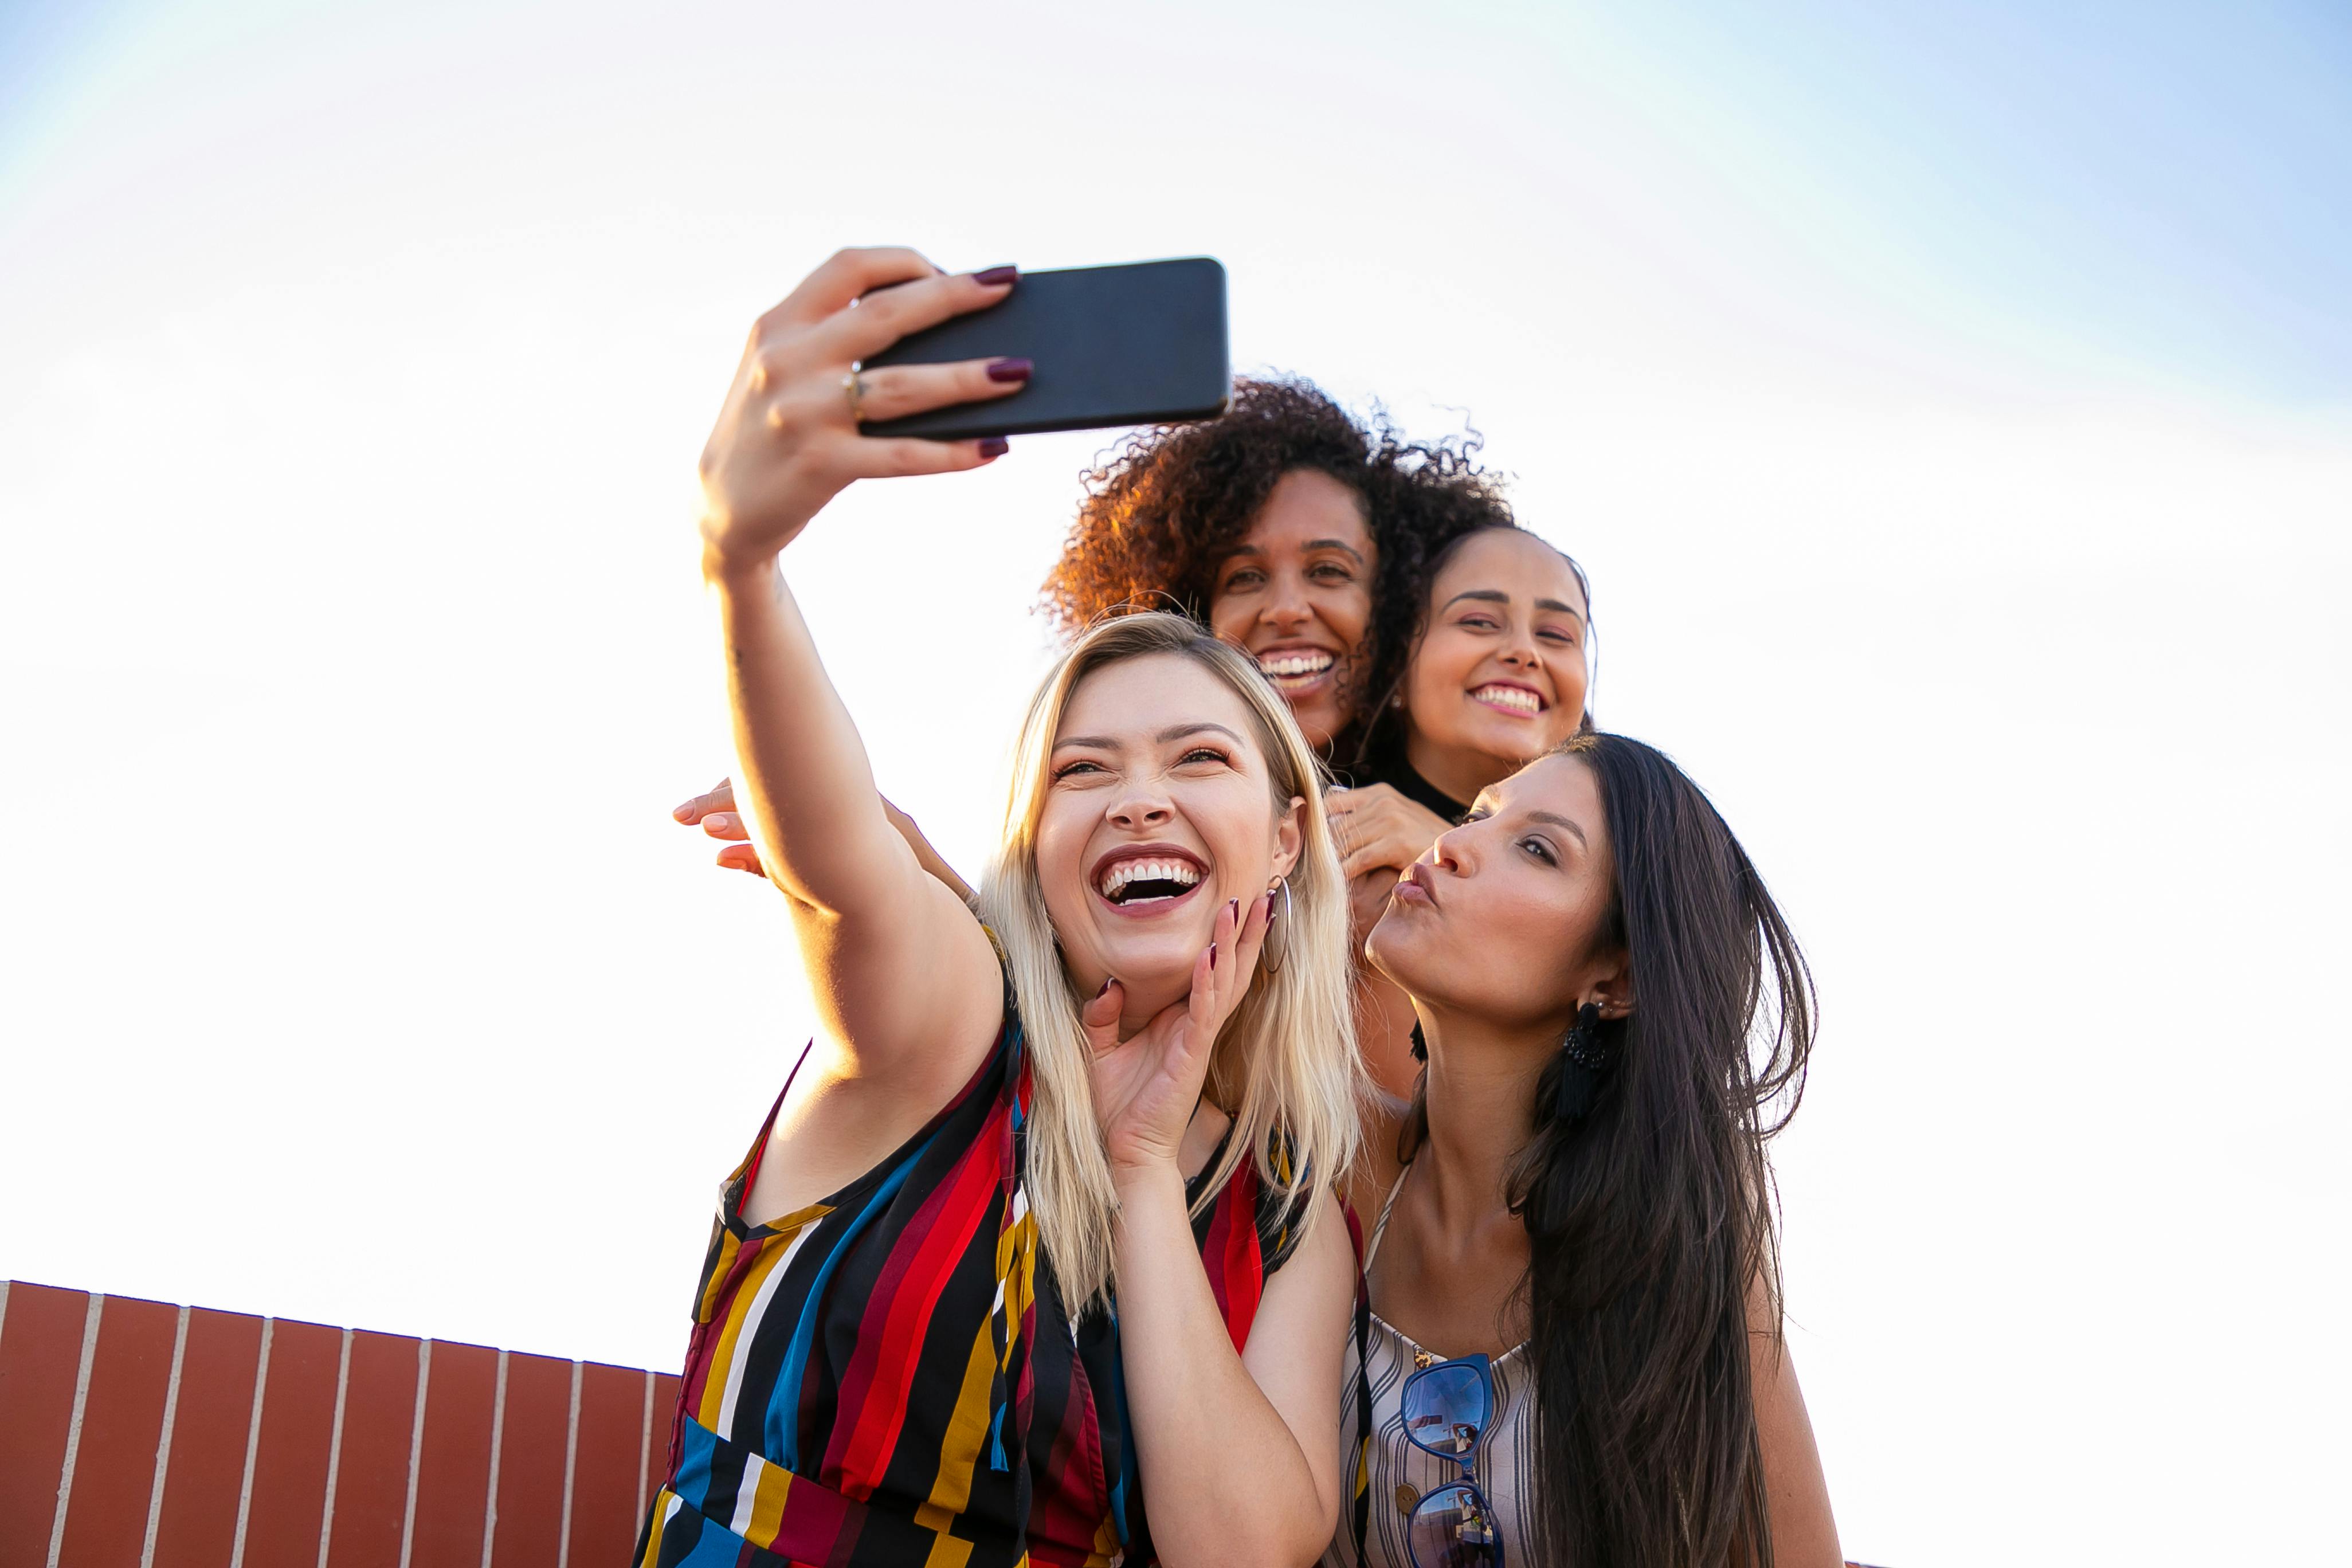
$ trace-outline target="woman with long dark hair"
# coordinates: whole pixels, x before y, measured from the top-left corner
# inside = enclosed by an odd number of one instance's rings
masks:
[[[1481,793],[1471,814],[1409,867],[1367,943],[1372,963],[1411,994],[1426,1049],[1426,1074],[1396,1143],[1403,1166],[1376,1214],[1340,1443],[1356,1493],[1327,1563],[1398,1568],[1704,1568],[1752,1564],[1812,1568],[1839,1561],[1826,1489],[1782,1331],[1772,1186],[1764,1144],[1796,1109],[1814,1031],[1811,981],[1798,945],[1748,858],[1705,795],[1666,757],[1636,741],[1589,731]]]

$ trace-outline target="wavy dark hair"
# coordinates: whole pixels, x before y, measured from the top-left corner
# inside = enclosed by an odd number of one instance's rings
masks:
[[[1237,378],[1229,412],[1214,420],[1139,431],[1083,477],[1087,493],[1060,557],[1042,588],[1041,605],[1064,637],[1073,637],[1102,617],[1139,609],[1172,609],[1206,625],[1218,569],[1244,538],[1282,477],[1302,468],[1325,473],[1360,497],[1378,556],[1363,649],[1346,677],[1362,719],[1365,693],[1387,693],[1399,680],[1425,601],[1432,561],[1456,539],[1484,527],[1516,526],[1498,479],[1479,468],[1477,433],[1430,442],[1407,442],[1378,408],[1360,419],[1302,377]],[[1332,748],[1338,759],[1358,754],[1361,724]]]
[[[1750,1292],[1769,1313],[1769,1353],[1779,1353],[1780,1275],[1767,1141],[1784,1127],[1802,1096],[1816,1010],[1807,962],[1752,863],[1705,795],[1662,752],[1624,736],[1586,731],[1558,750],[1592,770],[1612,847],[1612,896],[1598,942],[1628,953],[1634,1010],[1599,1027],[1615,1060],[1586,1115],[1563,1123],[1553,1111],[1565,1055],[1556,1052],[1536,1086],[1535,1133],[1510,1173],[1509,1201],[1528,1232],[1531,1258],[1525,1287],[1535,1384],[1533,1531],[1540,1561],[1602,1568],[1771,1568],[1771,1538],[1752,1394]],[[1407,1153],[1426,1130],[1419,1105],[1406,1125]]]

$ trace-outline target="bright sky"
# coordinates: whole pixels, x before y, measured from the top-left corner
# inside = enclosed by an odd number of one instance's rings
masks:
[[[2352,616],[2352,24],[2329,5],[1749,5],[647,6],[34,3],[0,11],[0,786],[3,1273],[58,1284],[666,1367],[678,1362],[714,1186],[749,1141],[807,1024],[782,909],[666,814],[728,768],[719,667],[690,532],[691,467],[750,320],[840,243],[911,242],[951,268],[1216,254],[1230,268],[1236,363],[1302,371],[1429,434],[1475,422],[1528,521],[1592,570],[1602,647],[1599,717],[1675,752],[1725,807],[1810,944],[1827,1018],[1811,1096],[1779,1150],[1793,1335],[1849,1554],[1899,1565],[2320,1560],[2341,1552],[2343,1199]],[[992,839],[1005,742],[1045,649],[1030,602],[1103,435],[1027,438],[989,472],[855,492],[793,551],[792,571],[888,789],[967,868]]]

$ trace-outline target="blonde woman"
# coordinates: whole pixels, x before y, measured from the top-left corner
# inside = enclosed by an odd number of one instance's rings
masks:
[[[1177,616],[1135,616],[1082,638],[1045,682],[1024,727],[1003,847],[972,909],[923,868],[887,816],[858,736],[824,673],[777,557],[829,499],[855,479],[976,468],[1003,445],[864,438],[855,424],[1012,391],[1025,365],[853,368],[903,334],[1005,297],[1013,268],[949,278],[901,249],[836,255],[758,324],[702,462],[704,563],[724,626],[742,797],[764,867],[786,897],[822,1021],[751,1153],[722,1193],[663,1486],[649,1515],[640,1562],[879,1563],[1312,1563],[1333,1533],[1340,1492],[1330,1441],[1355,1276],[1331,1186],[1351,1160],[1358,1121],[1344,889],[1315,788],[1314,759],[1287,710],[1246,658]]]

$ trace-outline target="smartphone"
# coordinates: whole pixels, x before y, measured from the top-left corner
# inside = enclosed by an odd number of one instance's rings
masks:
[[[961,316],[904,339],[864,363],[864,368],[1003,357],[1027,358],[1035,366],[1030,382],[1010,397],[956,405],[860,426],[865,435],[920,437],[946,440],[1097,427],[1162,424],[1213,417],[1225,410],[1231,385],[1223,268],[1213,258],[1189,258],[1136,264],[1024,273],[1006,300],[984,310]]]

